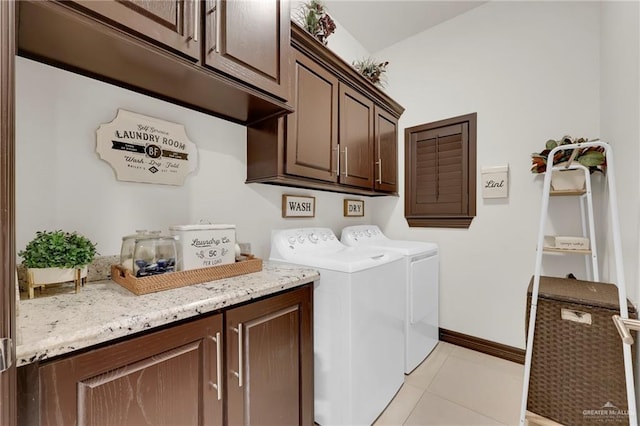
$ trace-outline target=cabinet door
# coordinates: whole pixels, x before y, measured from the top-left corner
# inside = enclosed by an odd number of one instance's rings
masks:
[[[144,336],[44,365],[40,369],[40,425],[71,425],[75,424],[103,426],[139,425],[143,424],[188,425],[222,425],[223,415],[222,394],[217,392],[222,376],[217,377],[219,363],[216,344],[222,345],[222,315],[217,315]]]
[[[293,57],[295,66],[294,81],[294,94],[293,103],[295,111],[286,117],[286,163],[285,172],[290,175],[306,177],[331,182],[337,182],[338,126],[338,78],[314,61],[295,50]]]
[[[287,99],[289,86],[290,17],[289,0],[246,0],[242,1],[206,0],[205,13],[206,41],[204,63],[209,66],[239,79],[260,89],[283,99]]]
[[[398,120],[381,108],[376,105],[374,109],[375,115],[374,136],[375,134],[375,190],[391,192],[397,192],[397,152],[398,148],[397,141],[397,130]]]
[[[226,313],[227,329],[227,381],[228,400],[227,407],[228,425],[313,425],[313,398],[312,295],[312,286],[308,285],[299,289],[230,310]]]
[[[340,183],[371,189],[373,188],[374,144],[374,105],[372,101],[360,93],[341,83],[340,88],[340,117],[339,126],[341,158],[340,163]]]
[[[200,60],[200,45],[198,33],[201,29],[199,24],[201,5],[199,0],[120,0],[116,1],[74,0],[74,2],[82,7],[109,19],[117,26],[123,26],[155,42],[159,43],[188,57],[195,60]]]

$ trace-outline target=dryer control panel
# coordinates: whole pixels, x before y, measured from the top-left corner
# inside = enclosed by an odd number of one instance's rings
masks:
[[[382,240],[388,239],[382,232],[377,225],[360,225],[358,226],[352,226],[344,228],[341,235],[341,240],[344,244],[351,245],[357,245],[358,242]]]

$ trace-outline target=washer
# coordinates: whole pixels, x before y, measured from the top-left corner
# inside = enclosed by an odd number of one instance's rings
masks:
[[[392,399],[404,381],[404,291],[397,291],[396,277],[404,273],[404,265],[399,254],[373,248],[363,249],[347,247],[340,242],[331,229],[325,228],[300,228],[272,231],[270,261],[308,266],[320,271],[320,279],[314,283],[314,400],[315,422],[321,425],[371,425]]]
[[[404,370],[407,375],[416,368],[429,354],[436,347],[439,337],[438,305],[439,289],[439,251],[436,243],[411,241],[393,240],[386,237],[376,225],[348,226],[341,231],[341,242],[348,246],[371,249],[375,248],[401,254],[404,259],[404,269],[403,273],[405,285],[406,305],[404,324],[405,330],[405,363]]]

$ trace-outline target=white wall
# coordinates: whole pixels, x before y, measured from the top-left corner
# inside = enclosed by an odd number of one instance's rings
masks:
[[[119,254],[122,236],[130,234],[136,229],[160,229],[166,232],[169,225],[197,223],[202,219],[217,223],[236,224],[238,241],[251,243],[255,254],[266,259],[269,254],[270,229],[313,226],[329,226],[337,233],[345,226],[370,220],[367,208],[365,218],[344,218],[342,202],[346,195],[257,184],[246,184],[246,128],[220,119],[22,58],[17,58],[16,69],[16,238],[17,250],[22,250],[38,230],[62,229],[79,231],[98,243],[98,250],[103,255]],[[184,186],[167,186],[117,181],[109,164],[99,159],[95,151],[96,141],[95,131],[101,123],[111,122],[119,108],[183,124],[188,136],[198,146],[200,159],[198,171],[187,178]],[[281,197],[282,193],[312,195],[316,197],[316,219],[281,219]]]
[[[362,59],[370,56],[370,52],[351,35],[346,28],[341,25],[339,21],[335,20],[336,26],[335,33],[331,35],[328,39],[327,47],[339,56],[349,64],[353,64],[353,61]]]
[[[619,212],[626,281],[629,295],[635,302],[640,294],[639,270],[640,236],[640,173],[637,166],[640,159],[640,4],[636,2],[617,2],[603,2],[601,8],[602,47],[601,52],[601,135],[604,140],[610,141],[614,150],[616,162]],[[614,259],[610,255],[608,268],[615,270]]]
[[[351,34],[346,28],[341,25],[339,21],[332,17],[336,26],[336,31],[327,38],[327,47],[348,63],[350,64],[355,60],[365,58],[371,55],[369,51],[356,39]],[[302,9],[302,5],[307,2],[303,0],[295,0],[291,2],[291,16],[294,21],[298,22]],[[331,9],[327,8],[327,12],[331,17]]]
[[[640,159],[640,2],[603,2],[601,6],[601,90],[601,122],[603,139],[611,141],[615,154],[617,173],[618,200],[625,278],[628,295],[632,301],[637,301],[640,294],[640,265],[638,261],[640,254],[640,174],[637,166]],[[636,367],[636,399],[640,398],[638,390],[640,373]],[[614,256],[608,256],[609,268],[615,271]],[[636,361],[640,352],[640,347],[636,345]]]
[[[478,174],[483,166],[510,165],[509,198],[504,200],[482,200],[479,185],[477,189],[477,216],[468,230],[425,228],[409,228],[404,218],[404,196],[392,202],[374,200],[376,211],[373,218],[391,237],[438,242],[441,251],[440,312],[441,327],[520,348],[524,347],[526,288],[534,271],[535,251],[540,212],[542,178],[530,173],[530,153],[542,150],[545,140],[566,134],[596,138],[600,135],[599,4],[592,2],[490,2],[375,54],[379,58],[390,61],[388,93],[407,109],[400,121],[399,129],[472,112],[478,113]],[[577,228],[579,217],[577,206],[564,199],[558,207],[564,212],[551,218],[552,229]],[[584,259],[549,259],[555,274],[572,272],[584,277]],[[404,139],[400,134],[400,158],[404,159]],[[404,180],[404,166],[400,162],[400,182]]]

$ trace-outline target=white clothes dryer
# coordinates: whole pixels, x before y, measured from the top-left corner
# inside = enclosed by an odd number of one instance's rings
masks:
[[[403,280],[405,285],[403,292],[406,296],[406,304],[404,324],[405,330],[405,373],[409,374],[425,359],[438,343],[439,337],[439,249],[435,243],[413,241],[393,240],[386,237],[376,225],[348,226],[341,231],[341,242],[348,246],[371,249],[373,248],[401,254],[404,260]]]
[[[314,317],[314,400],[315,422],[321,425],[371,425],[392,399],[404,381],[404,292],[397,292],[396,277],[405,271],[400,254],[373,248],[364,250],[345,247],[329,228],[299,228],[272,231],[270,261],[308,266],[320,271],[320,279],[314,283],[313,303]]]

